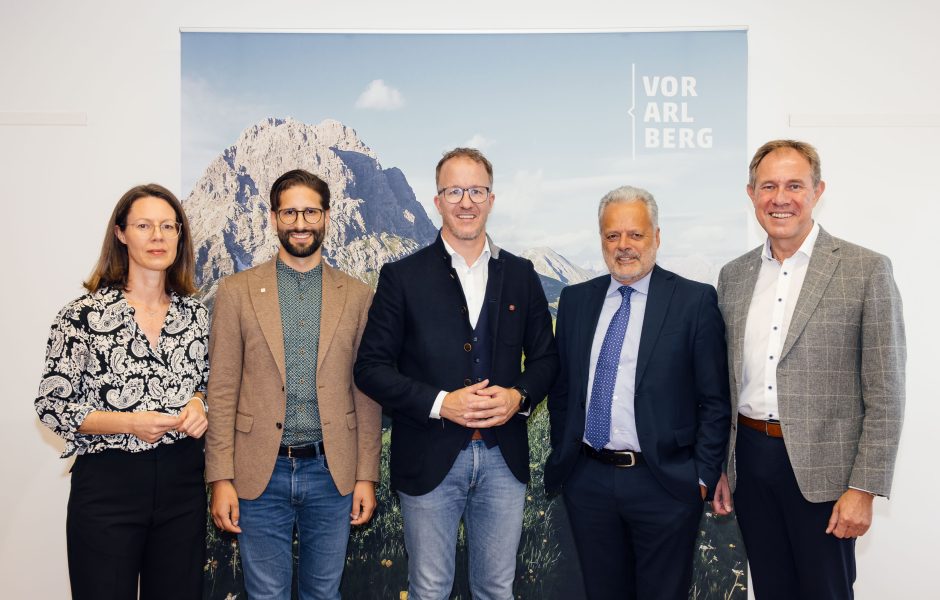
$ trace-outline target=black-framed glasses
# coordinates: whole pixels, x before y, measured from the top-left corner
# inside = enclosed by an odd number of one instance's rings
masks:
[[[473,186],[466,188],[455,186],[450,186],[438,190],[438,194],[448,203],[453,204],[459,203],[463,198],[466,193],[474,204],[480,204],[484,202],[488,199],[490,191],[490,187],[480,186]]]
[[[302,214],[305,222],[309,224],[316,224],[321,220],[324,210],[320,208],[308,207],[303,209],[287,208],[276,211],[278,218],[282,223],[287,225],[294,224],[298,219],[298,215]]]
[[[143,221],[131,224],[128,224],[126,228],[131,230],[138,234],[148,237],[153,235],[154,230],[158,228],[161,234],[166,237],[175,238],[180,234],[182,225],[178,222],[166,222],[158,224],[146,221]]]

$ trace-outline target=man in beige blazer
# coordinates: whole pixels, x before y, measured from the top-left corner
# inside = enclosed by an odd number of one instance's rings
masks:
[[[724,266],[718,282],[719,305],[726,323],[733,420],[727,471],[716,489],[714,507],[722,515],[731,509],[729,483],[752,574],[756,598],[852,599],[855,576],[854,540],[871,526],[873,497],[889,496],[902,422],[906,350],[901,300],[887,257],[831,236],[813,220],[813,210],[825,187],[816,150],[804,142],[777,139],[762,146],[751,161],[748,190],[758,221],[768,236],[766,243]]]
[[[271,218],[281,243],[276,259],[223,279],[218,288],[210,336],[209,427],[206,439],[206,474],[212,486],[211,514],[218,528],[238,534],[247,595],[254,600],[291,598],[293,531],[296,525],[299,548],[298,584],[300,599],[338,599],[350,526],[368,522],[376,505],[374,486],[379,476],[381,408],[356,388],[353,382],[353,365],[371,301],[371,290],[364,284],[321,262],[321,245],[329,220],[330,191],[326,183],[311,173],[295,169],[277,178],[271,189]]]

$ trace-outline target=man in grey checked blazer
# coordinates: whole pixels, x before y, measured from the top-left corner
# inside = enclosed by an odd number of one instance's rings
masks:
[[[734,490],[734,503],[750,565],[757,598],[852,598],[855,575],[854,541],[871,525],[873,497],[889,495],[903,416],[905,343],[901,301],[887,257],[831,236],[814,222],[811,213],[826,186],[820,178],[819,156],[810,144],[780,139],[762,146],[751,161],[748,191],[758,220],[768,235],[767,243],[724,265],[718,283],[719,305],[726,323],[733,416],[727,470],[715,492],[714,510],[725,515],[731,510],[730,490]]]

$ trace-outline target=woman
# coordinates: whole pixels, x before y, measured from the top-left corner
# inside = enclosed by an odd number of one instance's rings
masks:
[[[208,427],[204,402],[208,371],[207,347],[208,317],[205,307],[193,297],[194,258],[188,221],[177,198],[162,186],[151,184],[131,188],[118,202],[110,219],[96,269],[84,286],[89,292],[64,307],[52,325],[36,408],[42,422],[66,441],[63,458],[75,454],[67,519],[69,574],[74,600],[136,599],[139,590],[141,599],[201,598],[205,540],[205,506],[203,435]]]

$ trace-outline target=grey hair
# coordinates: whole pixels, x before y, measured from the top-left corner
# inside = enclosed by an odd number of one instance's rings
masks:
[[[608,205],[615,203],[623,203],[640,202],[646,206],[650,220],[655,231],[659,228],[658,221],[658,206],[652,194],[645,189],[628,186],[622,186],[607,193],[600,201],[598,212],[598,222],[600,227],[604,211]]]

